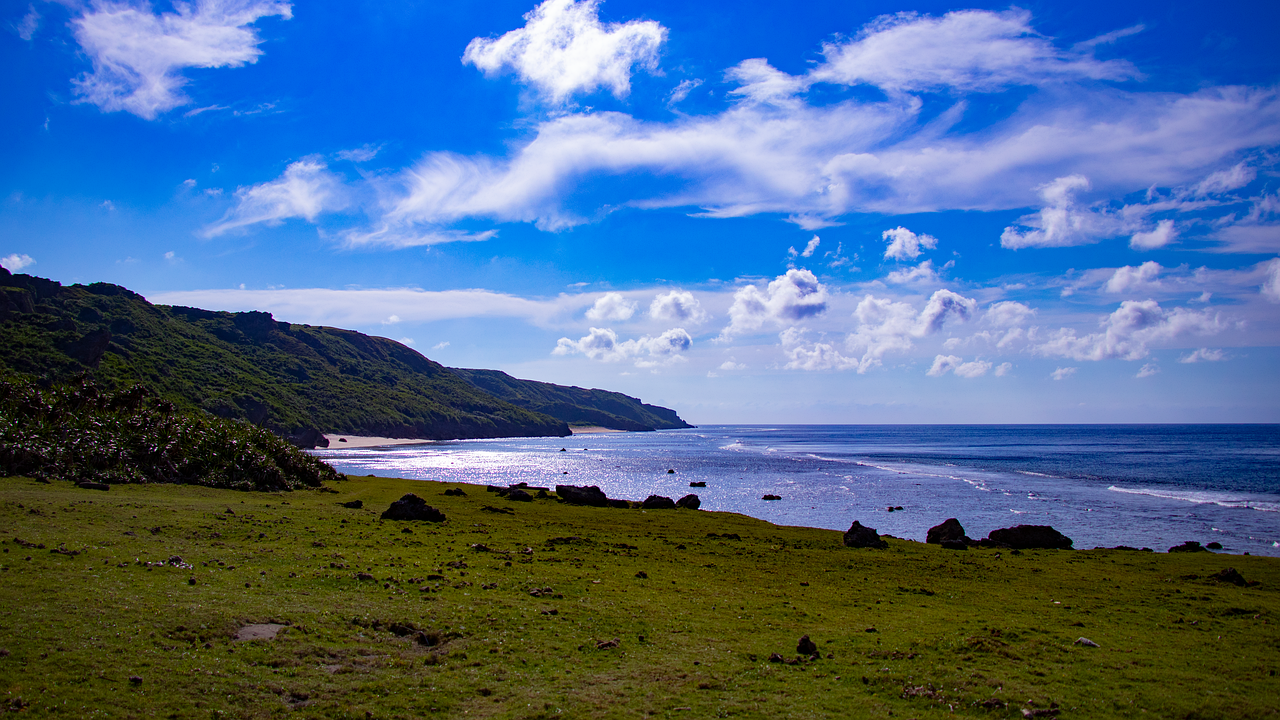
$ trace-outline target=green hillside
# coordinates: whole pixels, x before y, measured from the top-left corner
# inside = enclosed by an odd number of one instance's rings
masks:
[[[546,414],[574,426],[601,426],[620,430],[641,431],[688,428],[692,427],[670,409],[645,404],[636,398],[616,392],[517,379],[501,371],[451,368],[452,371],[474,386],[489,394],[523,408]]]
[[[123,287],[105,283],[64,287],[55,281],[0,270],[0,364],[13,371],[60,381],[87,370],[108,389],[121,389],[140,382],[183,409],[202,409],[218,417],[247,420],[309,445],[322,432],[431,439],[569,435],[565,422],[516,406],[478,390],[447,369],[399,343],[346,330],[278,322],[263,312],[233,313],[154,305]]]

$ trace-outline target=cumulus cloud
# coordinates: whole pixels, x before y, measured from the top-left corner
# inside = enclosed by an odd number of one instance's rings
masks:
[[[18,272],[27,267],[37,263],[30,255],[15,253],[0,258],[0,265],[11,272]]]
[[[1091,188],[1088,179],[1080,174],[1058,178],[1040,187],[1039,193],[1046,206],[1037,213],[1019,218],[1019,224],[1030,229],[1024,232],[1012,226],[1006,227],[1001,236],[1001,245],[1012,250],[1030,247],[1061,247],[1091,243],[1099,237],[1113,235],[1120,229],[1115,219],[1094,211],[1076,201],[1076,194]]]
[[[947,320],[967,321],[977,309],[976,300],[970,299],[946,289],[941,289],[933,293],[923,309],[918,312],[910,304],[867,295],[859,303],[854,314],[859,323],[858,328],[845,339],[845,346],[851,353],[862,353],[849,367],[855,367],[860,374],[881,364],[885,355],[894,352],[905,352],[913,347],[912,338],[920,338],[939,332]]]
[[[928,283],[938,281],[938,275],[931,260],[925,260],[915,267],[892,271],[884,278],[886,282],[895,284]]]
[[[508,68],[554,103],[561,103],[577,92],[593,92],[603,87],[620,99],[629,95],[631,71],[635,67],[651,70],[657,69],[659,48],[666,38],[666,29],[657,22],[635,20],[619,24],[603,24],[598,18],[598,0],[547,0],[524,16],[526,25],[496,38],[475,38],[467,46],[462,60],[491,75]]]
[[[1270,301],[1274,303],[1280,303],[1280,258],[1275,258],[1262,265],[1264,272],[1264,281],[1260,290],[1261,294]]]
[[[1036,311],[1027,305],[1016,301],[1001,301],[992,304],[983,317],[983,321],[996,327],[1005,328],[1022,325],[1034,318]]]
[[[1148,261],[1136,267],[1126,265],[1117,269],[1104,285],[1103,290],[1109,293],[1122,293],[1132,290],[1143,290],[1160,286],[1159,276],[1163,268],[1157,263],[1153,261]]]
[[[954,373],[958,376],[966,378],[974,378],[983,376],[992,369],[993,363],[986,361],[976,360],[966,363],[964,363],[955,368]]]
[[[1077,367],[1058,367],[1051,374],[1052,379],[1057,381],[1066,379],[1072,377],[1077,371]]]
[[[92,62],[94,70],[73,81],[79,98],[109,112],[124,110],[145,119],[153,119],[161,113],[191,101],[181,90],[187,81],[180,72],[188,68],[238,67],[255,62],[261,54],[258,35],[249,25],[266,16],[291,17],[291,4],[274,0],[197,0],[193,3],[174,3],[175,12],[154,14],[146,4],[93,0],[84,13],[71,21],[75,38]]]
[[[652,302],[649,309],[649,316],[656,320],[673,320],[695,324],[700,324],[708,320],[710,316],[703,310],[699,301],[691,292],[680,290],[671,291],[657,295]]]
[[[988,373],[994,367],[990,361],[975,360],[967,363],[959,356],[938,354],[935,358],[932,365],[926,374],[931,377],[939,377],[951,373],[964,378],[970,379],[980,377]]]
[[[1200,348],[1185,356],[1179,358],[1179,363],[1189,364],[1203,362],[1219,362],[1227,359],[1226,354],[1220,349]]]
[[[347,205],[341,178],[330,172],[324,164],[313,158],[291,163],[277,180],[239,189],[235,192],[236,204],[217,222],[203,229],[204,236],[213,237],[234,229],[261,223],[273,225],[290,218],[302,218],[313,222],[321,212],[339,209]]]
[[[795,322],[821,314],[828,309],[829,294],[812,272],[804,269],[791,269],[771,282],[764,291],[754,285],[748,285],[735,292],[733,303],[729,309],[730,323],[721,333],[721,338],[726,339],[744,332],[760,329],[766,322],[778,324]]]
[[[1147,363],[1142,366],[1136,374],[1135,377],[1140,379],[1152,376],[1160,372],[1159,366],[1153,363]]]
[[[944,375],[956,369],[963,361],[962,357],[951,355],[937,355],[931,367],[926,374],[932,377],[936,377]]]
[[[627,300],[621,293],[611,292],[604,295],[597,299],[590,309],[585,313],[588,319],[599,322],[625,321],[631,318],[637,309],[637,303]]]
[[[1007,375],[1013,370],[1013,365],[1007,361],[997,366],[994,373],[997,377],[1002,377]]]
[[[800,254],[801,257],[808,258],[812,256],[820,244],[820,238],[816,234],[807,244],[804,250]]]
[[[612,330],[592,327],[587,335],[576,341],[566,337],[559,339],[552,353],[556,355],[582,354],[593,360],[612,362],[634,359],[636,367],[654,367],[673,364],[685,360],[681,354],[692,347],[692,337],[682,328],[673,328],[657,336],[646,336],[636,339],[619,341],[617,333]]]
[[[1001,13],[977,10],[953,11],[939,18],[907,13],[878,17],[850,41],[823,44],[824,63],[813,71],[815,79],[849,85],[869,84],[891,91],[920,91],[940,89],[985,92],[1016,85],[1034,85],[1080,79],[1124,79],[1137,76],[1136,70],[1126,61],[1099,61],[1088,53],[1061,50],[1031,27],[1031,14],[1024,10],[1016,9]]]
[[[1218,314],[1210,310],[1194,311],[1179,307],[1166,311],[1154,300],[1137,301],[1125,300],[1118,309],[1100,321],[1101,331],[1078,337],[1074,329],[1064,328],[1049,334],[1047,340],[1035,346],[1034,351],[1044,356],[1059,356],[1079,360],[1099,360],[1120,358],[1128,360],[1138,360],[1148,355],[1148,344],[1171,340],[1188,335],[1212,335],[1222,330],[1225,326]]]
[[[882,239],[890,241],[883,257],[901,260],[915,260],[922,252],[921,248],[935,249],[938,239],[926,234],[917,235],[905,227],[900,226],[894,229],[886,230],[882,233]]]
[[[1135,249],[1142,250],[1156,249],[1164,246],[1175,240],[1178,234],[1174,221],[1170,219],[1163,219],[1158,222],[1156,227],[1152,231],[1135,233],[1130,240],[1130,247]]]
[[[747,365],[737,362],[736,359],[731,357],[730,359],[722,363],[717,369],[729,371],[746,369]]]

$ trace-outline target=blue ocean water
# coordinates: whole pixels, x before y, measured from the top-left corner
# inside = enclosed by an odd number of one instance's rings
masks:
[[[981,538],[993,529],[1020,524],[1050,524],[1074,539],[1076,548],[1123,545],[1163,550],[1187,540],[1222,543],[1225,552],[1280,556],[1280,425],[851,426],[782,425],[778,426],[721,425],[674,431],[577,435],[569,438],[532,438],[430,442],[381,448],[320,450],[315,453],[342,472],[492,485],[598,485],[612,498],[643,499],[652,493],[676,498],[695,491],[706,510],[737,512],[774,523],[845,530],[855,519],[885,534],[923,541],[928,528],[950,517],[958,517],[971,537]],[[781,501],[763,501],[763,494],[781,495]],[[706,482],[706,488],[690,489],[689,482]]]

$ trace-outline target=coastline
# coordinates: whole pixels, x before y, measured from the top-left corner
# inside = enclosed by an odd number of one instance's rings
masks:
[[[582,426],[578,427],[570,426],[572,435],[604,434],[609,433],[622,433],[628,431],[598,426]]]
[[[318,448],[323,449],[364,448],[403,445],[421,444],[433,442],[429,440],[402,438],[394,438],[374,436],[362,436],[335,434],[325,434],[324,436],[330,443],[328,448]]]

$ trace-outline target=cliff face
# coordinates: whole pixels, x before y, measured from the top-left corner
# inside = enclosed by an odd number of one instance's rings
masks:
[[[477,388],[520,407],[546,414],[572,425],[593,425],[622,430],[641,431],[688,428],[693,427],[680,418],[674,410],[642,403],[639,399],[615,392],[517,379],[501,371],[451,368],[451,370]]]
[[[317,436],[317,430],[349,434],[434,439],[569,435],[567,423],[505,401],[476,388],[452,372],[400,343],[351,331],[278,322],[267,312],[232,313],[153,305],[124,287],[103,283],[64,287],[55,281],[0,270],[0,365],[18,372],[59,380],[87,370],[109,388],[141,382],[181,407],[205,410],[219,417],[243,419],[290,437]]]

